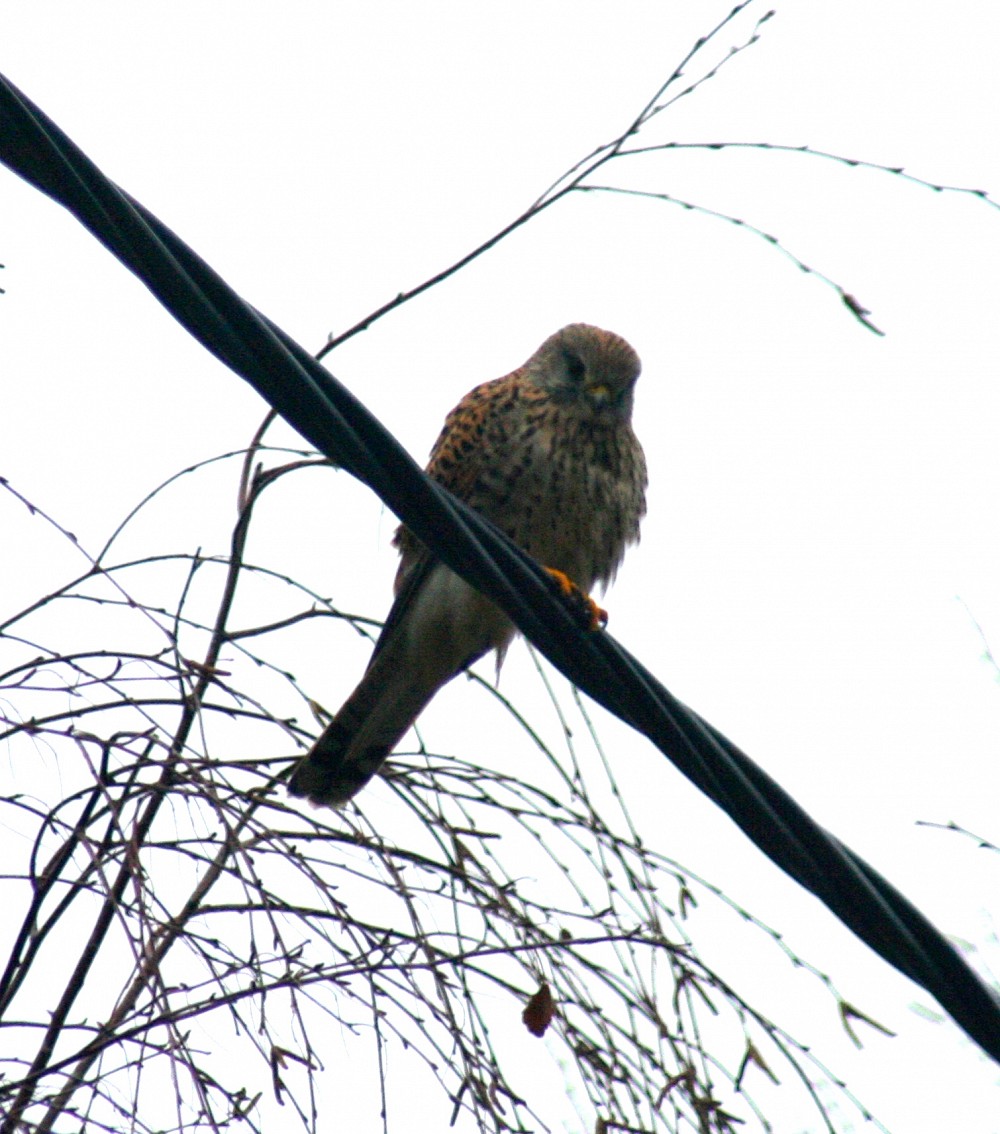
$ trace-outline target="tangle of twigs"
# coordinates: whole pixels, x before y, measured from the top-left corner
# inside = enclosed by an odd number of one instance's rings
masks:
[[[644,841],[621,799],[610,809],[594,804],[614,781],[583,706],[563,708],[563,753],[483,680],[469,695],[499,699],[542,758],[554,788],[526,782],[467,757],[423,749],[394,760],[387,774],[394,836],[384,835],[377,792],[349,812],[299,814],[280,788],[289,749],[306,744],[312,731],[295,720],[312,699],[269,655],[318,617],[364,633],[368,629],[298,581],[243,557],[255,509],[264,492],[314,462],[297,460],[247,474],[260,449],[241,462],[245,494],[227,553],[161,554],[115,561],[111,554],[130,526],[124,523],[86,572],[1,624],[3,731],[22,788],[0,799],[6,827],[20,833],[24,853],[5,869],[17,909],[0,984],[0,1055],[8,1069],[0,1090],[3,1130],[54,1131],[68,1114],[97,1129],[116,1130],[125,1114],[138,1130],[263,1128],[275,1105],[296,1116],[303,1130],[321,1129],[336,1034],[356,1035],[370,1056],[389,1129],[399,1106],[389,1071],[403,1053],[437,1085],[446,1116],[467,1129],[525,1131],[548,1123],[546,1097],[523,1072],[538,1061],[520,1015],[539,988],[552,1000],[539,1025],[590,1112],[612,1129],[729,1131],[753,1115],[768,1128],[756,1091],[789,1070],[830,1130],[818,1085],[837,1082],[815,1055],[700,958],[693,935],[701,902],[730,904],[739,922],[766,934],[794,965],[812,972],[845,1020],[861,1016],[776,933]],[[49,637],[65,609],[83,603],[97,611],[102,645],[67,650]],[[241,578],[263,579],[273,594],[265,609],[296,606],[289,616],[244,626],[232,614]],[[176,477],[146,498],[131,520],[159,504],[184,478]],[[591,741],[580,746],[570,715],[583,721]],[[84,551],[67,529],[56,524],[75,555]],[[164,1116],[164,1090],[172,1097],[173,1122]],[[231,453],[183,474],[201,475]],[[40,1003],[37,982],[43,971],[49,995]]]

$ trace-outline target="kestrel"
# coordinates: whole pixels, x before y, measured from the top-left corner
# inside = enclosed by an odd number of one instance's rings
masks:
[[[496,525],[568,587],[568,579],[583,593],[614,578],[628,545],[637,542],[645,507],[646,467],[643,451],[631,427],[634,388],[641,364],[633,348],[618,335],[584,324],[571,324],[549,337],[524,365],[507,376],[476,386],[449,414],[427,465],[427,474]],[[491,649],[496,651],[498,669],[516,630],[508,616],[431,554],[403,525],[393,537],[402,557],[394,584],[395,599],[363,679],[293,773],[288,790],[318,805],[341,806],[369,781],[438,690]]]

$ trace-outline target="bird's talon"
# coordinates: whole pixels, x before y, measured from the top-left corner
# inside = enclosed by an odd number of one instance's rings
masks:
[[[551,576],[558,586],[561,593],[566,597],[571,596],[574,592],[579,593],[579,589],[565,573],[557,569],[546,567],[545,570]]]
[[[546,571],[553,579],[563,597],[570,599],[572,603],[580,609],[581,614],[585,617],[588,627],[592,631],[596,631],[606,626],[608,619],[608,613],[596,603],[594,599],[585,593],[563,572],[557,569],[546,567]]]

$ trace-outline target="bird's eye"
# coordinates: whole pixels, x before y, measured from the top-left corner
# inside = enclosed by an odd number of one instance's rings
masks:
[[[568,350],[563,351],[568,377],[575,382],[581,382],[585,376],[586,368],[582,359],[575,352]]]

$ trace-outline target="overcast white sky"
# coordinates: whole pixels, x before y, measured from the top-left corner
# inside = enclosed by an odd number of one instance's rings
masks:
[[[337,350],[328,365],[422,460],[447,410],[474,383],[509,371],[564,322],[591,321],[627,336],[644,360],[635,421],[649,458],[651,485],[646,529],[609,598],[610,629],[676,693],[739,743],[820,820],[895,882],[941,926],[996,962],[998,856],[916,822],[955,822],[1000,841],[1000,687],[976,627],[1000,650],[1000,536],[997,513],[1000,209],[964,193],[940,193],[884,173],[783,153],[690,151],[646,157],[603,178],[687,199],[756,224],[869,307],[884,339],[858,326],[832,291],[747,230],[665,203],[598,195],[573,197],[452,279]],[[177,231],[241,293],[312,350],[387,299],[439,270],[515,216],[570,164],[616,134],[727,5],[660,3],[216,3],[5,4],[0,67],[114,179]],[[245,444],[263,413],[259,399],[183,334],[148,295],[72,218],[10,175],[0,178],[0,257],[2,261],[0,473],[94,548],[146,490],[188,463]],[[979,0],[877,6],[858,0],[780,1],[759,42],[653,127],[649,141],[757,141],[801,145],[906,170],[937,183],[1000,192],[998,132],[1000,10]],[[664,849],[715,880],[784,933],[853,1000],[901,1034],[895,1041],[873,1035],[861,1056],[834,1034],[830,1059],[888,1127],[909,1134],[954,1129],[958,1105],[968,1134],[1000,1131],[998,1071],[948,1025],[928,1022],[909,1007],[929,1000],[876,959],[771,865],[646,744],[610,720],[599,727]],[[367,491],[331,474],[309,499],[286,497],[282,554],[312,554],[312,579],[346,608],[380,616],[388,606],[393,521]],[[2,585],[10,608],[70,571],[65,552],[9,501],[0,500],[7,542]],[[186,548],[219,535],[209,504],[173,517]],[[537,696],[525,650],[514,650],[503,679],[507,694]],[[327,674],[323,656],[309,661],[333,708],[357,677],[357,670]],[[426,715],[424,727],[446,729],[463,710],[458,687]],[[766,7],[751,8],[719,45],[741,44]]]

